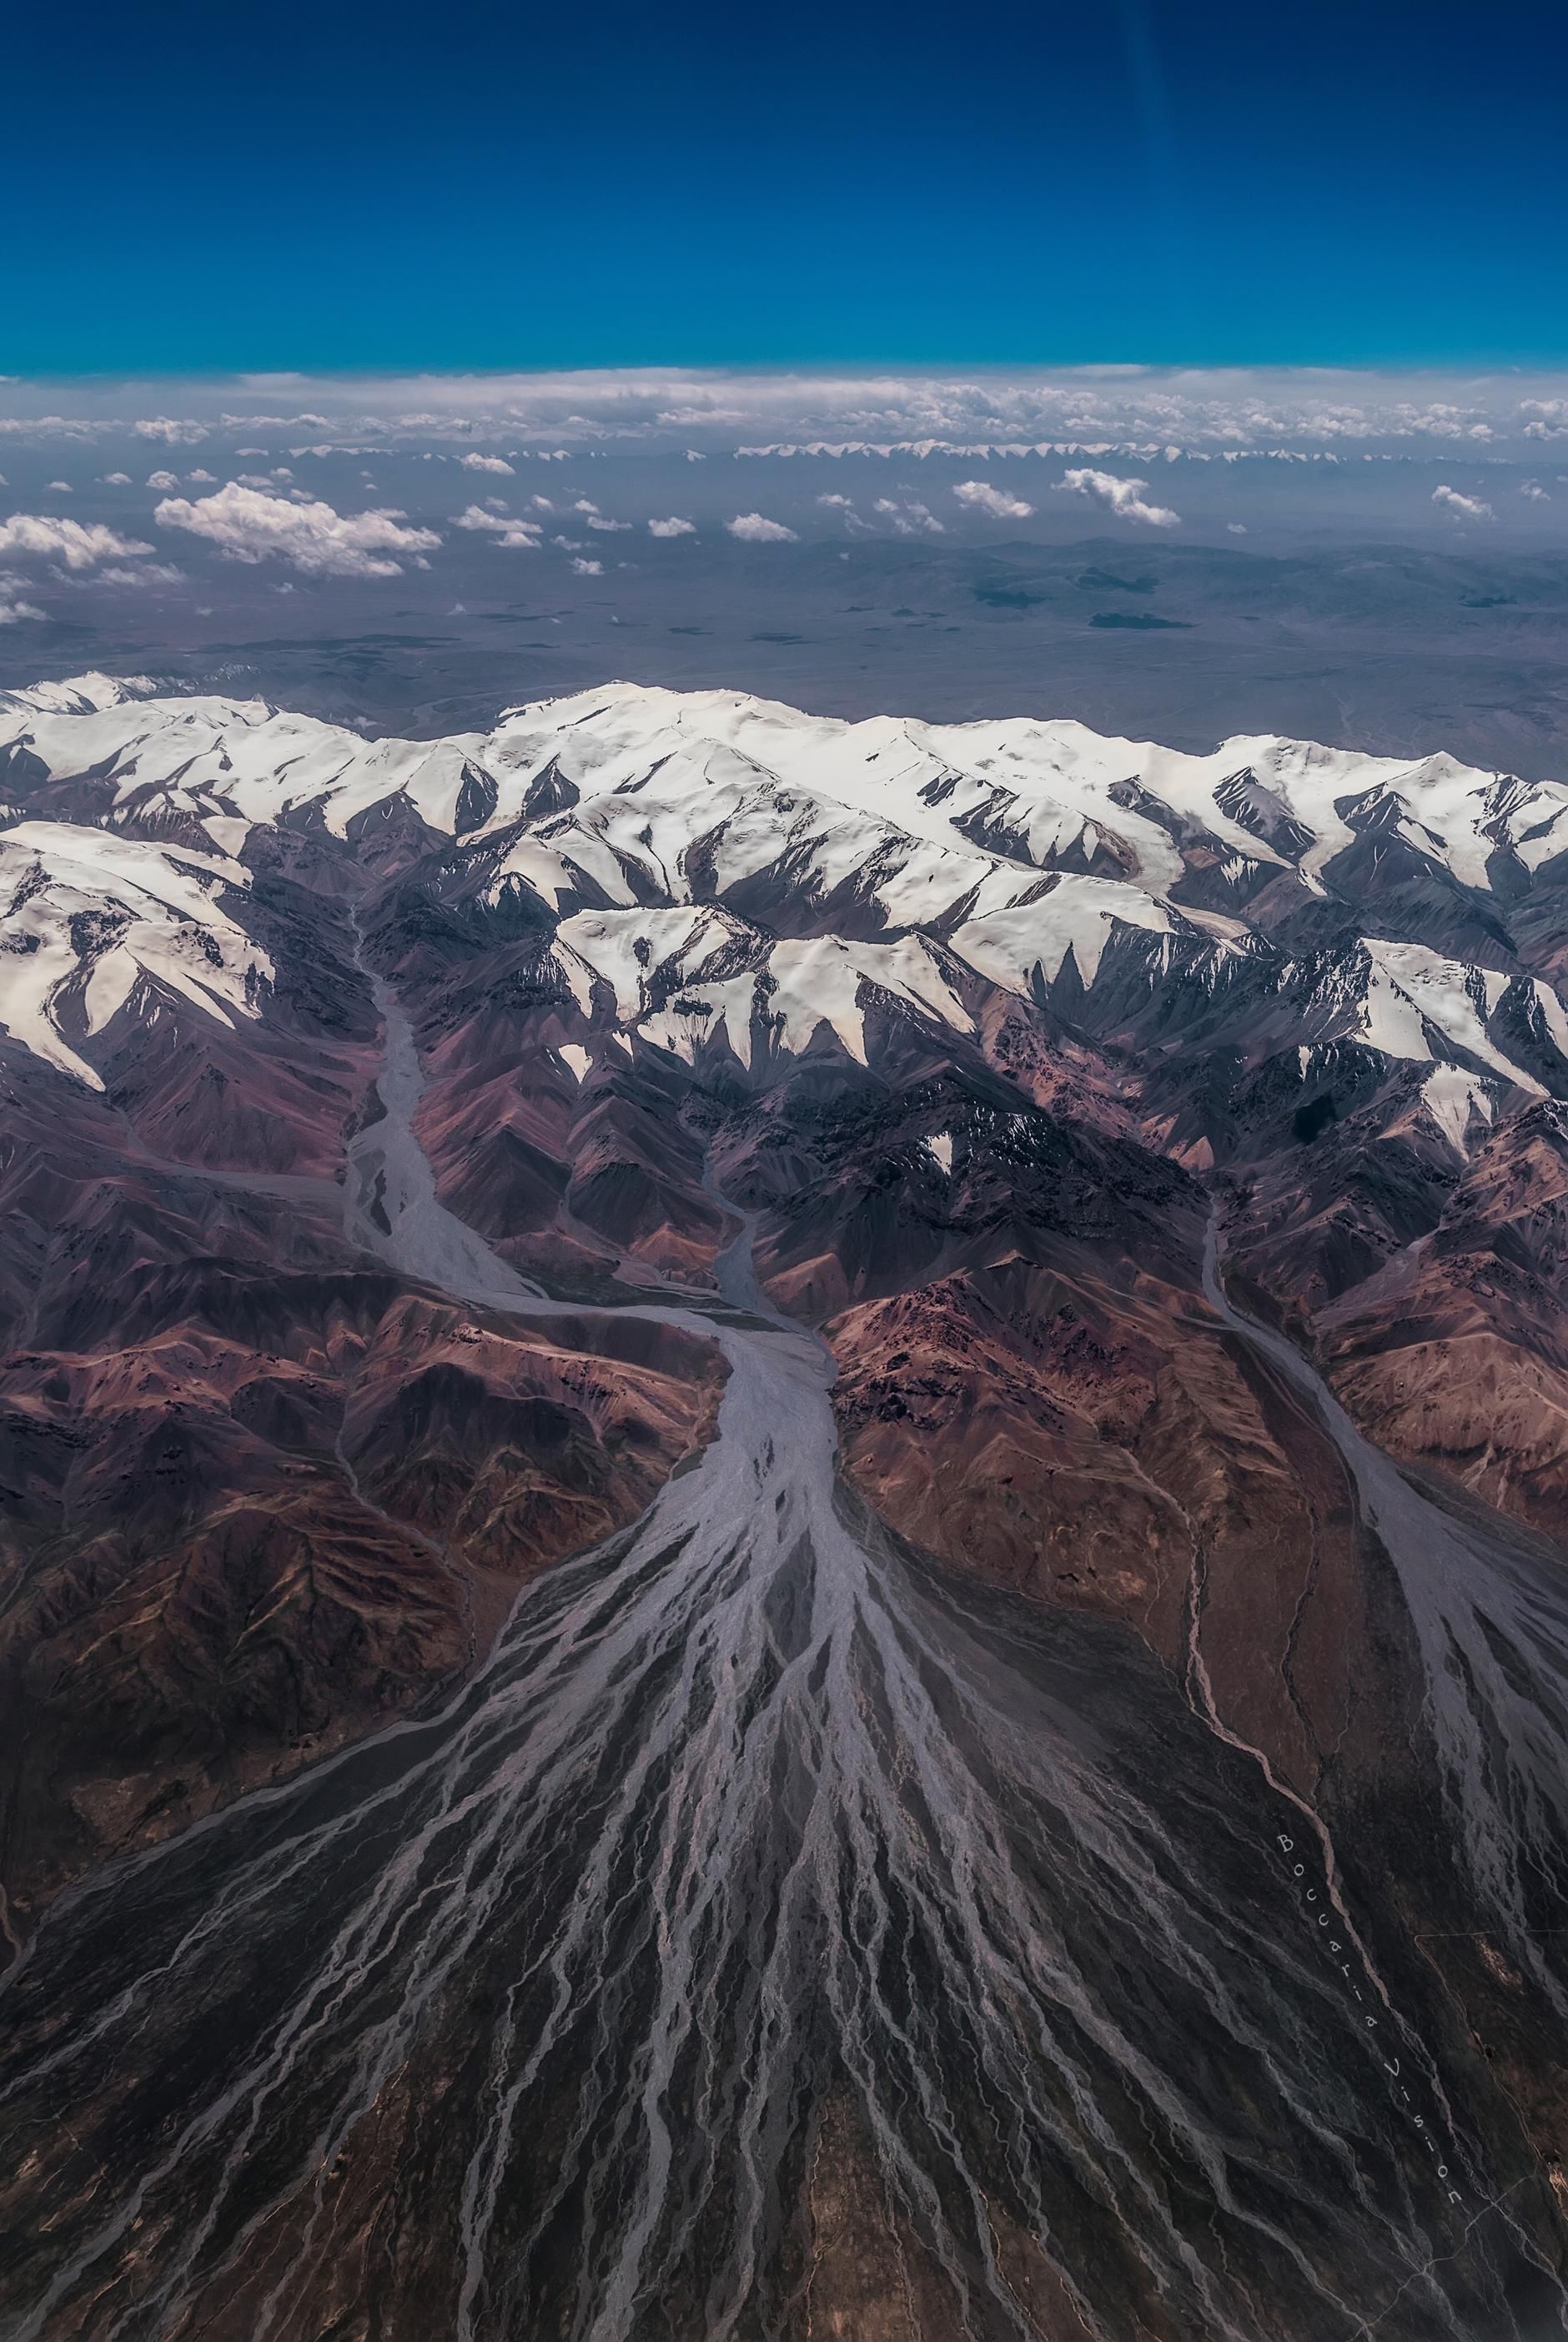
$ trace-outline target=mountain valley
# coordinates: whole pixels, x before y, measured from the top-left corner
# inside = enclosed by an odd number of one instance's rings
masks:
[[[0,1634],[9,1793],[0,1851],[15,2025],[0,2076],[0,2196],[27,2244],[0,2295],[17,2337],[256,2336],[878,2337],[1540,2342],[1568,2304],[1568,786],[1251,736],[1200,756],[1037,720],[844,723],[738,695],[611,684],[442,741],[376,740],[270,707],[90,676],[0,696]]]

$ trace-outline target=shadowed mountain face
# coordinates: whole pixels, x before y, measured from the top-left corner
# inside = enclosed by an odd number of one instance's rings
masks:
[[[745,698],[607,687],[446,743],[372,742],[250,703],[161,699],[94,677],[0,702],[9,818],[0,832],[0,1263],[7,2027],[0,2065],[0,2192],[11,2237],[0,2331],[21,2337],[815,2337],[1547,2342],[1567,2313],[1568,1613],[1562,1204],[1568,1188],[1568,789],[1253,737],[1195,758],[1056,724],[837,725]]]

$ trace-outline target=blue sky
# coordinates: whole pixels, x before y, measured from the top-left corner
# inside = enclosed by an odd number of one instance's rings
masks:
[[[26,375],[137,370],[1154,361],[1210,365],[1548,362],[1568,355],[1560,116],[1567,37],[1560,13],[1534,4],[1488,16],[1443,5],[1083,5],[714,7],[536,11],[507,6],[220,9],[166,0],[146,12],[88,3],[73,10],[29,9],[9,40],[8,215],[0,246],[0,371]]]

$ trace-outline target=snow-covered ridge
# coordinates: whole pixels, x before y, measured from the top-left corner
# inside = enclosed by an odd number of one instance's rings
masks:
[[[201,856],[88,828],[33,820],[0,833],[0,1024],[38,1057],[98,1089],[103,1080],[75,1045],[105,1028],[145,981],[175,994],[209,1018],[232,1025],[234,1014],[258,1015],[264,988],[275,976],[272,963],[218,900],[224,889],[248,887],[249,873],[224,858]]]
[[[150,813],[159,799],[198,818],[248,824],[313,815],[340,836],[356,816],[401,796],[437,834],[514,824],[543,774],[558,773],[582,810],[583,852],[592,833],[611,843],[616,796],[629,793],[663,816],[668,844],[730,820],[762,784],[804,793],[834,813],[897,830],[939,855],[1033,870],[1109,859],[1119,875],[1159,896],[1181,880],[1177,830],[1198,829],[1240,862],[1296,870],[1310,886],[1354,839],[1356,807],[1371,797],[1383,808],[1387,830],[1466,886],[1487,889],[1493,855],[1511,852],[1526,872],[1568,848],[1568,788],[1480,771],[1440,755],[1413,762],[1264,736],[1235,736],[1205,756],[1096,734],[1076,721],[1014,717],[943,726],[885,716],[851,723],[729,691],[684,693],[624,683],[507,710],[493,730],[428,742],[376,739],[260,703],[211,696],[149,697],[147,681],[88,676],[0,696],[0,746],[24,749],[56,776],[100,770],[115,781],[117,805]],[[645,854],[670,867],[655,819]]]
[[[18,800],[59,783],[82,826],[34,821],[0,831],[0,869],[31,855],[10,915],[0,1023],[60,1067],[95,1080],[78,1046],[125,1002],[138,976],[156,979],[212,1016],[250,1009],[270,968],[215,896],[248,882],[239,858],[258,825],[316,827],[345,839],[363,817],[411,813],[494,906],[516,895],[554,920],[556,976],[580,1018],[691,1058],[717,1038],[746,1066],[759,1044],[799,1053],[824,1030],[863,1062],[873,997],[955,1035],[972,1035],[984,988],[1056,999],[1107,1038],[1200,1034],[1225,1050],[1301,1048],[1302,1075],[1334,1046],[1455,1072],[1430,1085],[1429,1116],[1454,1146],[1506,1089],[1538,1095],[1568,1062],[1568,1017],[1548,983],[1463,959],[1426,940],[1424,900],[1400,912],[1406,941],[1374,935],[1300,966],[1271,939],[1282,921],[1343,936],[1345,905],[1382,904],[1389,877],[1493,926],[1568,845],[1568,792],[1430,757],[1414,764],[1263,736],[1236,736],[1204,756],[1095,734],[1076,722],[1012,718],[940,726],[885,716],[851,724],[732,692],[679,693],[621,683],[506,711],[493,729],[431,742],[376,740],[255,701],[156,695],[146,680],[86,676],[0,696],[0,795]]]

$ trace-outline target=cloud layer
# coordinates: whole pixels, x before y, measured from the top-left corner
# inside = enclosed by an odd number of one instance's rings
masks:
[[[261,407],[254,383],[169,383],[162,395],[181,411],[138,417],[131,386],[6,384],[0,404],[0,429],[89,443],[108,435],[175,448],[227,432],[248,439],[285,432],[304,446],[325,439],[383,448],[438,441],[468,469],[493,471],[557,449],[650,444],[681,454],[732,452],[998,455],[1026,450],[1154,459],[1169,448],[1190,453],[1487,451],[1568,438],[1568,383],[1561,372],[1431,373],[1328,370],[1156,368],[1132,365],[956,374],[753,373],[666,369],[314,379],[298,375],[272,385]]]

